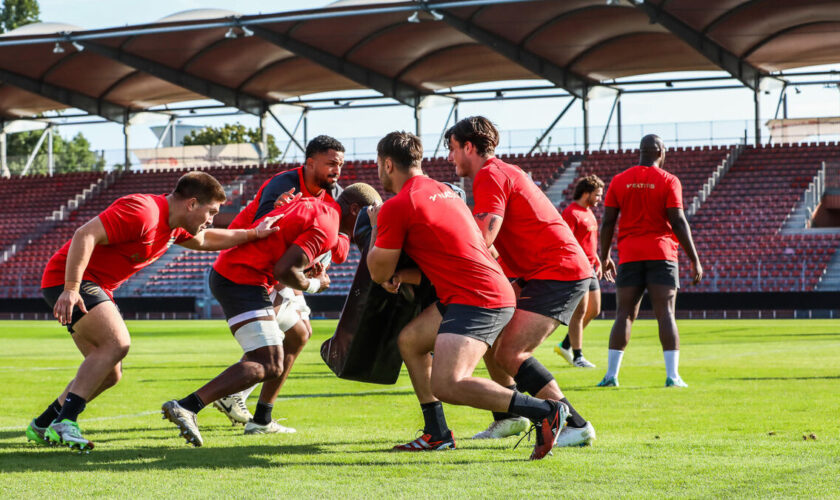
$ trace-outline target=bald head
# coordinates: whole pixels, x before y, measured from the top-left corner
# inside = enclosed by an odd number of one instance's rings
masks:
[[[648,134],[641,139],[640,146],[640,165],[657,166],[661,168],[664,163],[666,150],[664,143],[660,137],[654,134]]]

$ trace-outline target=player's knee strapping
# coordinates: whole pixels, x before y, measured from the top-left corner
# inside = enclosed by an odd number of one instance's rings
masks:
[[[554,379],[553,375],[538,361],[534,357],[530,357],[523,362],[514,378],[517,388],[521,391],[526,392],[534,396],[544,387]]]
[[[273,309],[267,308],[263,310],[251,311],[237,316],[228,320],[230,326],[237,324],[247,319],[256,318],[261,318],[258,320],[249,322],[242,325],[235,331],[234,336],[242,348],[246,353],[262,347],[277,345],[281,345],[285,336],[278,325],[275,318]]]

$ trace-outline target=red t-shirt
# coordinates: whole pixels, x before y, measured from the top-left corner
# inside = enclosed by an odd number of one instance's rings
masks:
[[[678,241],[667,218],[666,208],[683,208],[681,184],[677,177],[657,167],[641,166],[634,166],[614,176],[609,185],[604,203],[608,207],[618,208],[620,212],[617,235],[619,259],[620,263],[648,260],[659,260],[678,261]]]
[[[513,307],[515,303],[514,293],[498,264],[490,254],[466,204],[446,185],[422,175],[408,180],[397,195],[384,203],[378,216],[378,230],[375,246],[384,249],[401,249],[415,261],[434,286],[442,304],[458,304],[489,308]]]
[[[597,220],[591,209],[582,206],[573,201],[562,213],[563,218],[569,226],[572,232],[589,260],[592,267],[596,268],[598,261],[597,253],[598,243],[598,229]]]
[[[547,197],[519,167],[505,163],[496,158],[490,158],[478,172],[473,181],[474,214],[487,213],[503,217],[502,225],[494,242],[495,247],[506,264],[516,276],[527,280],[532,279],[574,281],[592,277],[592,268],[586,256],[566,223]]]
[[[169,206],[165,195],[133,194],[118,199],[98,216],[105,229],[108,239],[108,245],[96,245],[83,275],[83,279],[95,282],[113,299],[112,292],[136,272],[149,265],[165,253],[172,243],[180,243],[194,237],[182,228],[171,229],[168,224]],[[65,271],[68,253],[71,241],[67,241],[50,259],[43,274],[41,286],[44,288],[63,285],[65,281]]]
[[[253,223],[258,219],[263,219],[259,212],[262,207],[262,212],[267,213],[278,196],[292,188],[301,193],[303,198],[310,197],[332,205],[340,214],[340,208],[332,195],[327,189],[323,189],[317,196],[312,194],[308,191],[304,180],[303,167],[281,172],[273,176],[262,184],[256,195],[236,217],[230,222],[229,229],[238,229],[254,227]],[[340,234],[336,247],[332,249],[332,255],[331,259],[333,263],[340,264],[345,261],[349,253],[350,244],[348,235]],[[263,200],[264,195],[269,191],[271,199]],[[341,189],[337,186],[331,193],[340,193]]]
[[[274,266],[292,244],[300,246],[311,263],[318,256],[335,247],[338,241],[339,214],[332,205],[313,198],[304,198],[298,201],[273,210],[265,217],[286,214],[276,224],[282,229],[265,238],[253,241],[222,251],[217,258],[213,266],[216,271],[229,280],[239,284],[261,286],[270,290],[276,281],[274,277]],[[251,227],[256,227],[260,221],[255,221]]]

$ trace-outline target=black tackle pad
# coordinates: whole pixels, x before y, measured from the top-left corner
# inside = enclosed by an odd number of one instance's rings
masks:
[[[361,259],[334,335],[321,345],[321,357],[338,377],[367,383],[396,384],[402,365],[402,361],[397,344],[398,333],[428,305],[436,301],[435,290],[426,279],[418,286],[402,285],[398,294],[389,293],[371,279],[366,263],[371,229],[367,211],[363,209],[358,216],[354,233],[354,240],[361,250]],[[397,268],[418,267],[404,253],[400,259]]]

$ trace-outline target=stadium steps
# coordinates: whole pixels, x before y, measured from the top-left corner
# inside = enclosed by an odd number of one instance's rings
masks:
[[[173,244],[159,259],[133,276],[117,290],[116,296],[133,296],[144,295],[142,292],[146,290],[149,285],[150,279],[172,262],[180,255],[188,251],[188,249],[179,245]]]
[[[813,215],[820,203],[825,192],[825,164],[823,163],[820,169],[812,179],[797,205],[791,212],[787,218],[781,231],[781,234],[803,234],[807,232],[812,232],[809,228]]]
[[[743,148],[740,144],[731,147],[726,156],[718,167],[712,173],[707,180],[699,190],[692,200],[691,204],[687,206],[686,211],[687,218],[691,219],[698,211],[701,207],[703,203],[711,194],[715,187],[722,179],[731,167],[737,160]]]
[[[568,186],[574,182],[577,179],[578,171],[582,163],[579,159],[578,161],[571,161],[568,166],[554,183],[550,186],[546,192],[546,194],[554,206],[557,206],[565,200],[564,192]]]
[[[840,291],[840,252],[835,252],[828,264],[825,272],[816,288],[817,291]]]

